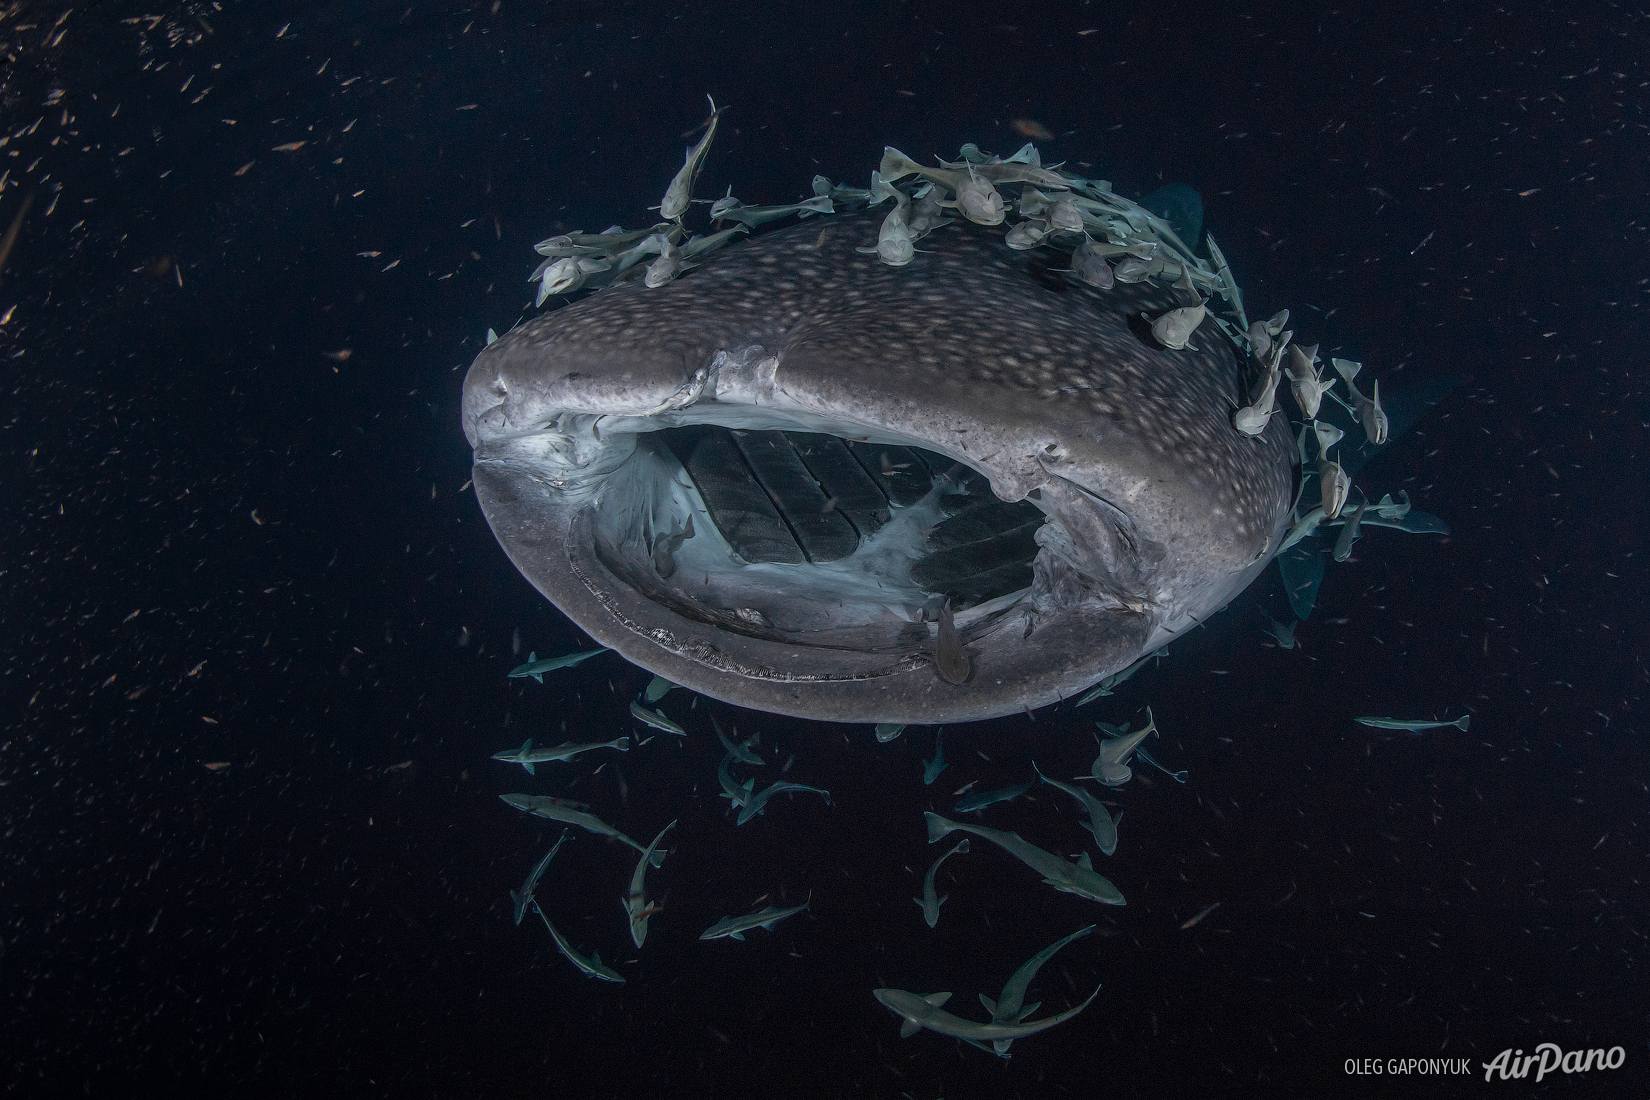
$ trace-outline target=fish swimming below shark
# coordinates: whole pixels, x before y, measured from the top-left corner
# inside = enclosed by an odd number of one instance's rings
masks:
[[[536,682],[543,683],[543,673],[576,666],[588,659],[610,651],[607,646],[597,649],[550,658],[540,659],[536,658],[536,653],[530,652],[529,661],[510,670],[506,675],[510,678],[532,677]]]
[[[1083,1011],[1099,992],[1098,986],[1081,1004],[1060,1014],[1035,1021],[975,1023],[945,1011],[942,1007],[950,997],[950,993],[937,993],[925,997],[903,990],[884,988],[873,990],[873,994],[880,1003],[902,1018],[900,1036],[908,1037],[925,1028],[940,1034],[963,1039],[995,1042],[1010,1041],[1038,1033],[1071,1019]]]
[[[725,938],[743,941],[745,932],[758,928],[770,930],[779,922],[803,911],[811,911],[811,893],[809,900],[798,906],[787,908],[768,906],[762,909],[745,915],[724,917],[699,936],[701,941]]]
[[[1026,841],[1016,833],[952,821],[928,811],[925,815],[930,843],[934,843],[953,831],[965,831],[995,844],[1043,875],[1045,883],[1059,890],[1106,904],[1122,906],[1126,903],[1124,897],[1108,879],[1094,871],[1090,858],[1085,850],[1075,865]]]
[[[882,213],[851,198],[805,223],[763,232],[704,257],[700,266],[657,288],[633,279],[539,315],[484,348],[470,367],[462,403],[479,503],[500,543],[526,577],[597,640],[630,661],[698,693],[754,709],[823,720],[911,725],[980,720],[1072,698],[1137,661],[1225,605],[1262,570],[1280,543],[1294,496],[1296,456],[1284,416],[1252,436],[1236,431],[1229,412],[1249,391],[1241,301],[1225,264],[1197,259],[1198,227],[1185,240],[1147,209],[1092,182],[1025,166],[921,170],[940,194],[921,193],[985,222],[991,182],[999,189],[1033,185],[1082,191],[1082,222],[1149,256],[1140,273],[1105,289],[1057,273],[1082,235],[1052,232],[1029,250],[1010,248],[1001,227],[958,218],[935,226],[909,261],[896,269],[861,251],[876,240]],[[1216,290],[1198,339],[1181,348],[1135,332],[1140,314],[1160,318],[1188,304],[1173,282]],[[657,556],[657,531],[695,534]],[[937,598],[947,611],[931,618],[921,610]],[[898,189],[909,203],[919,192],[909,178]]]
[[[531,738],[527,739],[520,748],[502,751],[493,755],[492,759],[503,762],[519,764],[530,774],[535,774],[535,764],[557,761],[567,761],[585,752],[606,748],[612,748],[625,753],[629,748],[629,737],[622,736],[607,742],[583,744],[566,743],[556,746],[533,749]]]

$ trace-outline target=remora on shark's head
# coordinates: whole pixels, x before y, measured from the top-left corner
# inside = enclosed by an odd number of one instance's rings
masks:
[[[1283,416],[1252,437],[1233,429],[1232,411],[1245,403],[1250,381],[1234,345],[1207,323],[1189,347],[1165,349],[1144,320],[1187,305],[1183,290],[1146,280],[1099,289],[1059,274],[1065,253],[1009,249],[1001,231],[959,220],[929,234],[909,264],[891,268],[860,249],[875,243],[883,211],[821,217],[726,247],[685,277],[653,289],[634,279],[528,321],[483,350],[468,370],[462,407],[478,498],[497,537],[523,574],[598,642],[679,685],[734,704],[807,718],[924,724],[991,718],[1073,697],[1219,610],[1257,575],[1282,543],[1294,486],[1292,442]],[[962,649],[936,627],[948,600]]]

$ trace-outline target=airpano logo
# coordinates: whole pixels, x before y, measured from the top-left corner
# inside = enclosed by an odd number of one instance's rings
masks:
[[[1608,1049],[1577,1050],[1566,1052],[1554,1043],[1543,1043],[1536,1047],[1534,1053],[1526,1055],[1521,1049],[1504,1049],[1492,1061],[1483,1063],[1486,1083],[1491,1081],[1498,1072],[1500,1080],[1522,1079],[1528,1076],[1533,1066],[1536,1072],[1534,1078],[1538,1083],[1549,1073],[1584,1073],[1594,1069],[1618,1070],[1625,1062],[1626,1055],[1623,1046],[1614,1046]]]

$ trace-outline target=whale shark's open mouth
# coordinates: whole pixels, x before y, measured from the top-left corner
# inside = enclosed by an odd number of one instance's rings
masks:
[[[979,227],[960,223],[933,233],[909,264],[893,269],[863,254],[877,217],[841,215],[756,237],[713,257],[688,278],[651,288],[632,281],[531,320],[484,350],[465,379],[464,416],[481,507],[516,567],[590,635],[645,668],[696,691],[753,708],[835,721],[931,723],[989,718],[1071,697],[1224,606],[1267,562],[1291,508],[1293,445],[1281,417],[1257,437],[1239,435],[1229,419],[1248,383],[1234,347],[1215,332],[1167,350],[1138,321],[1185,304],[1175,289],[1143,280],[1098,291]]]
[[[928,450],[821,432],[752,429],[705,423],[662,430],[639,438],[632,458],[613,477],[624,482],[623,497],[645,508],[600,508],[593,514],[597,550],[605,566],[662,604],[727,629],[793,644],[899,651],[926,640],[935,600],[947,600],[957,612],[989,604],[995,611],[1011,606],[1032,584],[1037,532],[1045,517],[1034,504],[1000,502],[979,473]]]

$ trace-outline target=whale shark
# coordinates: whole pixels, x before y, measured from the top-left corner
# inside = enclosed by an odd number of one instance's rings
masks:
[[[1071,251],[1085,236],[1018,250],[995,228],[958,218],[930,230],[909,262],[890,267],[875,255],[882,211],[840,212],[731,243],[662,287],[626,280],[527,320],[480,351],[466,375],[461,409],[478,503],[517,570],[589,635],[644,669],[711,698],[769,712],[834,722],[932,724],[992,718],[1069,699],[1198,625],[1244,589],[1274,557],[1291,520],[1298,460],[1285,416],[1249,436],[1232,425],[1253,383],[1240,332],[1210,309],[1194,339],[1172,348],[1153,336],[1153,319],[1190,306],[1219,280],[1166,223],[1093,181],[1073,181],[1086,210],[1115,210],[1120,233],[1102,250],[1149,273],[1101,289],[1072,275]],[[1223,258],[1212,248],[1237,316],[1243,311]]]

